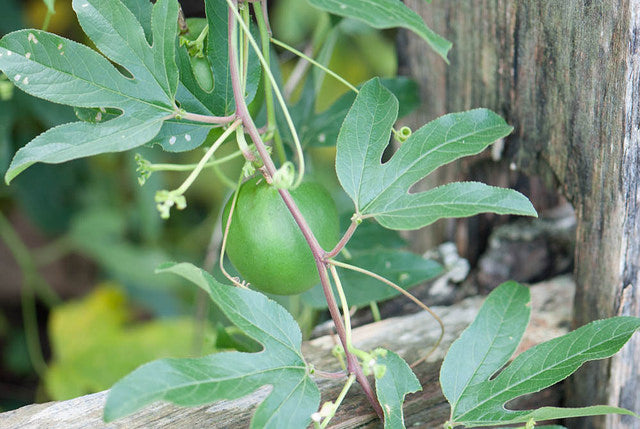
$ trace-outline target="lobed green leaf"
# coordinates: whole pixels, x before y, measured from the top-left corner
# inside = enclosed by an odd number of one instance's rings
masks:
[[[636,415],[630,411],[615,407],[599,406],[580,408],[566,408],[544,407],[537,410],[508,410],[504,405],[517,397],[539,391],[566,378],[587,361],[609,357],[618,351],[640,327],[640,319],[632,317],[617,317],[593,322],[563,336],[537,345],[519,355],[495,377],[491,378],[506,362],[517,346],[526,328],[529,315],[529,296],[524,287],[509,281],[499,287],[491,293],[473,323],[450,348],[441,368],[440,379],[443,391],[452,408],[450,421],[452,425],[478,426],[523,423],[532,419],[536,421],[611,413]]]
[[[443,186],[427,192],[409,193],[410,187],[439,167],[461,157],[479,153],[496,140],[509,134],[512,129],[497,114],[485,109],[477,109],[443,116],[427,124],[412,134],[400,147],[388,162],[381,164],[384,149],[388,146],[392,127],[397,118],[398,102],[394,95],[375,77],[362,87],[342,125],[337,144],[336,169],[341,185],[354,202],[357,210],[366,217],[374,217],[384,226],[395,229],[416,229],[429,224],[442,217],[462,217],[484,212],[507,213],[536,216],[535,210],[526,197],[511,189],[499,189],[476,183],[456,183]]]
[[[471,386],[486,380],[505,365],[516,349],[520,342],[530,318],[530,294],[528,288],[515,282],[511,281],[502,284],[489,295],[472,324],[464,330],[460,336],[451,346],[442,365],[440,372],[440,377],[443,393],[453,408],[457,407],[460,399]]]
[[[162,400],[185,406],[193,406],[208,403],[222,399],[235,399],[249,394],[266,385],[273,386],[272,390],[256,411],[251,423],[251,428],[305,427],[310,421],[311,414],[316,411],[320,400],[319,390],[309,375],[307,366],[301,353],[301,333],[292,316],[283,308],[260,293],[224,285],[218,282],[206,272],[190,264],[166,264],[158,272],[176,274],[194,283],[208,293],[211,298],[230,321],[247,335],[263,345],[264,349],[258,353],[226,352],[195,359],[163,359],[144,365],[114,385],[109,394],[104,412],[105,421],[111,421],[133,412],[150,403]]]
[[[35,162],[56,163],[100,153],[127,150],[146,143],[158,133],[164,120],[174,115],[175,107],[174,98],[178,82],[178,72],[175,60],[175,46],[177,31],[178,4],[176,0],[158,0],[152,8],[151,31],[154,44],[150,46],[139,21],[129,7],[118,0],[74,0],[73,6],[82,27],[100,50],[110,59],[121,66],[131,77],[124,75],[104,57],[90,48],[59,36],[38,30],[21,30],[8,34],[0,40],[0,67],[20,89],[34,96],[58,103],[85,108],[117,109],[121,111],[121,117],[104,122],[67,124],[44,133],[18,151],[5,176],[7,184],[19,173]]]

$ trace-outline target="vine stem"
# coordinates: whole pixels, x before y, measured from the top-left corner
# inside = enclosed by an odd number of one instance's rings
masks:
[[[206,164],[211,157],[219,147],[234,130],[241,124],[241,120],[238,119],[230,125],[224,132],[214,143],[209,149],[204,156],[200,161],[195,168],[183,183],[176,191],[180,195],[184,193],[190,186],[204,168]]]
[[[276,126],[275,106],[274,105],[272,84],[266,73],[263,77],[265,99],[267,114],[267,130],[274,130],[274,145],[280,164],[286,163],[286,156],[282,140]],[[261,2],[254,2],[253,5],[260,34],[263,54],[268,67],[270,67],[270,57],[269,38],[271,32],[269,26],[268,17],[266,11],[266,3],[263,9]]]
[[[331,265],[355,271],[369,276],[376,279],[397,290],[419,306],[421,308],[426,311],[436,320],[440,327],[441,332],[439,338],[427,354],[410,365],[412,368],[425,361],[437,348],[441,342],[444,336],[444,331],[445,329],[444,324],[438,315],[426,305],[423,303],[410,293],[391,281],[381,276],[366,269],[331,259],[328,261]]]
[[[234,6],[237,4],[237,0],[226,0],[230,7],[229,23],[235,17],[237,21],[260,61],[262,65],[264,73],[268,76],[272,84],[275,95],[281,107],[294,142],[299,165],[299,172],[298,177],[294,185],[296,188],[301,183],[304,176],[305,168],[304,158],[301,144],[294,124],[283,96],[272,73],[266,60],[262,54],[260,49],[253,37],[249,29],[245,24],[240,15]],[[236,41],[229,32],[230,46],[236,42]],[[233,58],[236,62],[236,70],[238,67],[237,62],[237,58]],[[235,21],[233,27],[235,30]],[[230,54],[230,63],[231,61],[231,52]],[[235,47],[233,50],[235,55]],[[244,103],[246,111],[246,103]]]
[[[331,411],[329,415],[325,418],[319,426],[322,429],[326,428],[331,420],[335,415],[337,410],[344,399],[349,390],[353,384],[355,380],[355,376],[351,374],[348,378],[339,395],[336,399],[332,404]]]
[[[349,89],[357,94],[359,90],[345,79],[327,67],[321,64],[315,60],[304,53],[283,42],[272,37],[271,42],[289,51],[319,68],[349,88]]]
[[[242,288],[246,288],[245,284],[239,282],[229,274],[224,267],[224,255],[229,231],[239,192],[239,189],[242,182],[242,173],[239,177],[237,185],[234,191],[228,217],[226,221],[224,230],[221,242],[219,258],[219,266],[224,276],[228,279],[236,286]]]
[[[334,265],[330,265],[329,269],[333,278],[340,300],[343,311],[343,315],[345,323],[346,337],[347,346],[351,351],[352,342],[350,313],[346,297],[344,291],[342,287],[341,282],[336,269]]]
[[[153,172],[160,171],[191,171],[196,168],[198,164],[174,164],[158,163],[156,164],[149,164],[148,169]],[[208,168],[217,165],[222,164],[226,162],[234,159],[242,155],[242,152],[239,150],[231,154],[221,158],[215,159],[204,164],[204,168]]]
[[[345,330],[335,298],[332,291],[327,272],[327,267],[324,257],[326,252],[320,245],[287,189],[277,189],[280,195],[301,231],[311,250],[314,258],[330,313],[343,346],[347,360],[347,368],[350,374],[355,374],[356,378],[379,417],[383,419],[384,415],[381,407],[362,369],[356,356],[348,350]],[[237,116],[242,120],[243,124],[254,144],[258,153],[264,164],[262,171],[267,180],[271,180],[276,170],[275,166],[262,140],[259,132],[249,113],[242,91],[239,78],[236,51],[232,36],[234,32],[237,12],[235,8],[238,0],[227,0],[229,7],[228,31],[229,37],[229,64]]]

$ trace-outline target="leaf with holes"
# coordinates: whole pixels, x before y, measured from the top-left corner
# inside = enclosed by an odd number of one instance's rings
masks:
[[[142,145],[157,135],[165,120],[174,116],[176,111],[175,96],[178,84],[178,71],[175,60],[175,50],[177,31],[178,4],[176,0],[158,0],[151,10],[151,36],[153,44],[149,44],[140,23],[132,11],[119,0],[73,0],[73,7],[84,31],[107,58],[86,46],[41,30],[21,30],[8,34],[0,40],[0,67],[20,89],[34,96],[59,103],[84,108],[112,108],[121,111],[120,117],[101,123],[76,122],[53,128],[37,137],[17,152],[5,176],[7,183],[35,162],[57,163],[101,153],[123,151]],[[109,60],[117,64],[120,68],[113,65]]]
[[[515,350],[523,335],[529,320],[529,292],[527,288],[514,282],[507,282],[495,289],[488,297],[475,320],[451,346],[441,367],[440,381],[444,395],[451,405],[450,426],[463,425],[467,427],[516,423],[612,413],[636,415],[630,411],[610,406],[597,406],[578,408],[543,407],[536,410],[510,410],[505,408],[505,403],[526,394],[537,392],[566,378],[587,361],[606,358],[617,352],[640,327],[640,319],[632,317],[617,317],[593,322],[563,336],[535,346],[516,357],[507,367],[501,370]]]
[[[281,306],[260,293],[221,284],[206,272],[190,264],[166,264],[158,272],[176,274],[194,283],[208,293],[227,318],[247,335],[261,344],[264,350],[257,353],[225,352],[194,359],[165,359],[152,362],[139,368],[114,385],[109,393],[104,412],[105,421],[111,421],[131,413],[154,401],[168,401],[183,406],[195,406],[223,399],[233,399],[243,397],[266,385],[272,386],[271,392],[257,409],[251,421],[251,428],[274,428],[305,427],[309,424],[311,414],[317,410],[320,400],[320,393],[315,383],[311,378],[300,349],[302,340],[300,331],[292,316]]]
[[[362,87],[343,123],[337,142],[336,169],[341,185],[354,202],[358,212],[365,217],[374,217],[382,225],[388,228],[401,230],[416,229],[445,217],[464,217],[486,212],[535,216],[536,212],[527,198],[514,190],[493,187],[476,182],[462,182],[452,183],[419,193],[409,193],[411,187],[438,167],[462,157],[479,153],[496,140],[508,135],[512,129],[497,114],[485,109],[477,109],[443,116],[427,124],[415,132],[405,141],[388,162],[381,164],[382,155],[389,142],[391,131],[398,114],[398,102],[395,96],[383,86],[378,78],[373,78]]]

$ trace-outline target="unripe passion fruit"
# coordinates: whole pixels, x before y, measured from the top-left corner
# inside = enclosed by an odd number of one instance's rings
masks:
[[[228,234],[226,245],[227,255],[237,270],[254,288],[264,292],[282,295],[290,295],[300,293],[310,288],[320,281],[312,253],[297,224],[276,189],[268,184],[262,179],[254,178],[241,185]],[[320,184],[312,182],[304,182],[290,193],[322,248],[330,250],[338,242],[339,224],[336,206],[330,195]],[[226,225],[232,200],[230,199],[223,212],[223,229]]]

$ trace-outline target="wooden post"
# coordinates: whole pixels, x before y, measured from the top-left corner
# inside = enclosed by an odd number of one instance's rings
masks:
[[[616,315],[640,315],[640,0],[593,1],[589,0],[452,0],[427,3],[422,0],[407,0],[407,5],[421,14],[432,28],[453,42],[449,67],[425,46],[424,42],[409,34],[402,34],[400,46],[406,59],[403,65],[423,86],[424,107],[420,120],[429,120],[443,113],[483,106],[491,108],[503,115],[516,129],[507,140],[503,155],[512,166],[529,174],[541,176],[549,186],[558,187],[573,205],[577,215],[577,243],[575,253],[575,275],[577,286],[573,323],[575,327],[595,319]],[[588,366],[575,375],[569,384],[567,405],[580,406],[608,402],[640,413],[640,339],[637,334],[614,359]],[[574,424],[578,427],[640,428],[638,419],[614,416]]]

